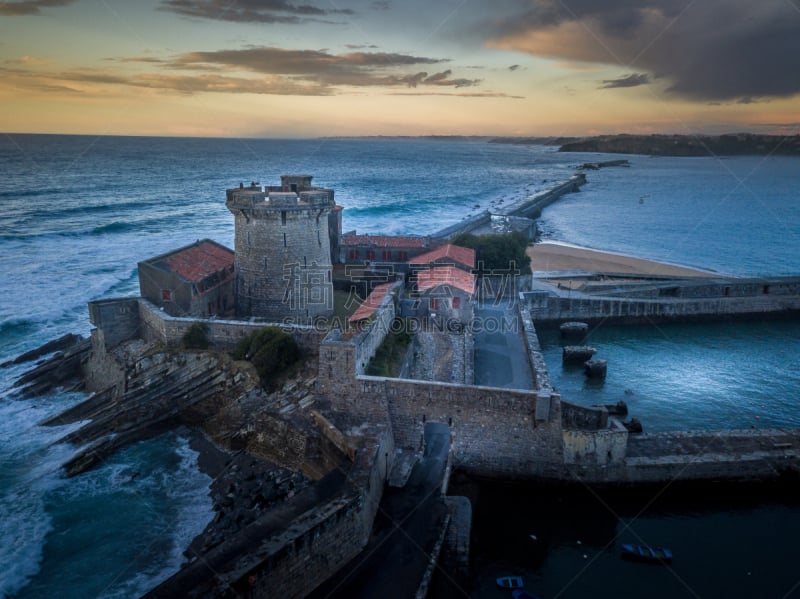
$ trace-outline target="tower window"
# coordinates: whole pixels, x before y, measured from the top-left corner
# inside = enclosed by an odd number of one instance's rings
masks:
[[[286,225],[287,214],[285,210],[284,210],[282,211],[281,212],[281,223],[282,225]]]
[[[284,247],[287,247],[287,240],[286,233],[284,233],[283,236],[283,241]]]

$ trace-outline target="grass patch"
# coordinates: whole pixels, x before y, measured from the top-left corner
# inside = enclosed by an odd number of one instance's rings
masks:
[[[395,378],[399,376],[405,354],[412,338],[404,319],[395,318],[392,325],[383,342],[370,362],[366,370],[366,375]]]

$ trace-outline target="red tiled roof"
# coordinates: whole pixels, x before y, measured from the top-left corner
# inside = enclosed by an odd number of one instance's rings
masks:
[[[446,285],[460,290],[471,295],[475,292],[475,276],[472,274],[453,266],[443,266],[421,271],[417,273],[417,288],[419,292],[424,292],[441,285]]]
[[[448,259],[455,263],[461,264],[471,269],[475,269],[475,262],[476,254],[474,249],[459,246],[450,244],[445,244],[423,254],[417,256],[408,261],[409,264],[428,264],[440,259]]]
[[[426,247],[428,241],[426,237],[404,236],[363,235],[346,235],[342,237],[342,245],[347,246],[397,247],[421,248]]]
[[[349,322],[354,322],[368,318],[375,312],[386,296],[389,290],[394,284],[393,282],[388,282],[375,287],[370,293],[366,299],[349,318]]]
[[[171,270],[187,281],[198,282],[210,275],[234,266],[234,251],[208,240],[203,240],[178,250],[158,260],[151,261],[156,266]]]

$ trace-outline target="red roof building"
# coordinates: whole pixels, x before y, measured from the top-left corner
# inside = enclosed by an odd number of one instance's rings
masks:
[[[165,254],[140,262],[138,268],[141,295],[173,316],[207,317],[229,315],[234,312],[234,251],[206,238]]]
[[[443,266],[421,271],[417,274],[417,288],[418,292],[423,293],[427,292],[439,286],[445,285],[463,292],[471,296],[475,290],[475,275],[471,274],[453,266]]]
[[[463,269],[470,271],[475,269],[476,254],[474,249],[459,246],[451,244],[446,244],[419,255],[408,261],[409,264],[417,266],[422,265],[456,265]]]
[[[349,322],[353,323],[371,317],[384,300],[392,286],[396,283],[389,282],[377,286],[372,290],[364,301],[349,318]]]
[[[388,263],[392,262],[405,264],[409,259],[422,253],[429,247],[430,241],[428,237],[410,236],[362,235],[349,234],[342,236],[339,248],[339,261],[346,264],[379,262]]]

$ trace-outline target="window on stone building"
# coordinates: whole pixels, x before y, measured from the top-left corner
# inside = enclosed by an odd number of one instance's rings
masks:
[[[452,302],[452,306],[455,310],[456,309],[460,308],[460,297],[453,297]]]
[[[287,237],[285,232],[283,235],[283,241],[284,247],[287,247]]]
[[[282,225],[286,225],[287,214],[285,210],[283,211],[281,211],[281,223]]]
[[[369,260],[374,260],[375,258],[375,251],[373,250],[367,250],[366,255],[366,259]]]
[[[161,291],[162,301],[171,301],[171,290],[169,289],[162,289]]]

